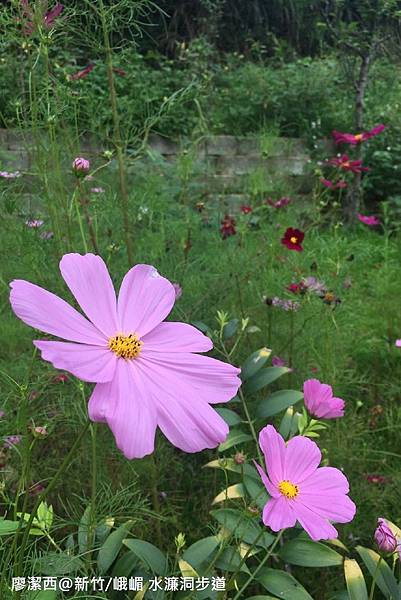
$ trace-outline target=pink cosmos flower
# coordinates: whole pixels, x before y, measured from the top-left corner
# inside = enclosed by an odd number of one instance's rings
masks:
[[[369,226],[375,226],[380,225],[380,220],[375,216],[365,216],[359,213],[357,213],[357,217],[360,222]]]
[[[320,181],[324,186],[328,188],[333,190],[346,188],[347,186],[347,182],[343,180],[340,180],[335,183],[330,180],[321,177]]]
[[[263,510],[263,523],[276,532],[284,528],[294,527],[297,521],[314,541],[337,538],[338,532],[330,522],[346,523],[352,520],[356,511],[355,505],[347,495],[349,488],[348,481],[341,471],[332,467],[319,467],[321,453],[316,443],[310,439],[302,436],[295,436],[286,443],[273,426],[268,425],[259,434],[259,444],[265,456],[267,474],[258,464],[256,467],[271,498],[266,504]]]
[[[397,540],[386,521],[384,518],[378,518],[378,524],[375,533],[374,537],[376,542],[379,549],[385,552],[394,552],[397,547]]]
[[[358,144],[377,135],[382,132],[385,128],[385,124],[379,124],[373,128],[369,131],[360,133],[358,134],[342,133],[335,130],[332,133],[334,139],[336,144],[345,143],[349,144],[354,145]]]
[[[107,423],[114,434],[118,448],[130,459],[143,457],[153,452],[157,425],[173,445],[187,452],[197,452],[206,448],[213,448],[226,439],[228,428],[225,422],[209,405],[228,401],[234,397],[240,385],[239,369],[210,357],[195,354],[208,351],[213,347],[211,340],[189,324],[163,321],[172,310],[175,300],[174,286],[151,266],[142,264],[134,266],[124,277],[117,300],[106,265],[100,257],[92,254],[81,255],[65,254],[60,263],[61,274],[87,318],[82,315],[60,298],[38,286],[23,280],[13,280],[10,301],[15,314],[30,326],[68,341],[34,341],[34,345],[41,351],[43,359],[85,381],[96,383],[88,406],[89,417],[94,421]]]
[[[309,379],[304,382],[303,390],[304,392],[304,403],[309,412],[315,417],[329,419],[336,418],[344,416],[345,401],[340,398],[333,397],[332,389],[330,385],[320,383],[320,381],[316,379]]]
[[[351,160],[347,154],[343,154],[342,156],[330,159],[328,162],[328,164],[335,166],[346,171],[350,171],[354,173],[360,173],[369,171],[369,168],[362,166],[362,160]]]
[[[401,339],[397,339],[395,343],[396,348],[397,347],[401,347]]]

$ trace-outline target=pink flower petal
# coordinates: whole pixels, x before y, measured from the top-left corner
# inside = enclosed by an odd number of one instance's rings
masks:
[[[60,262],[60,271],[69,288],[84,312],[94,325],[108,337],[115,335],[118,331],[118,325],[116,307],[116,299],[113,284],[105,264],[101,257],[93,254],[80,255],[76,253],[64,255]]]
[[[345,523],[349,522],[354,518],[356,511],[356,507],[353,501],[345,494],[321,495],[316,495],[308,494],[308,495],[304,503],[301,495],[299,501],[315,513],[324,518],[339,523]]]
[[[269,493],[272,497],[281,497],[281,495],[277,488],[271,483],[265,472],[260,465],[258,465],[254,460],[254,464],[261,478],[264,485]]]
[[[94,345],[104,346],[106,337],[91,323],[62,299],[38,286],[23,280],[13,280],[11,285],[10,301],[14,312],[22,321],[38,330],[55,335],[64,339]]]
[[[266,465],[267,473],[274,486],[277,486],[284,478],[284,458],[286,450],[285,442],[281,435],[277,432],[273,426],[268,425],[259,433],[259,444],[264,454]]]
[[[202,396],[201,391],[194,388],[192,382],[172,369],[165,372],[158,369],[148,361],[142,360],[137,363],[140,378],[145,381],[146,388],[151,396],[154,403],[157,407],[157,418],[158,424],[164,434],[174,445],[187,452],[197,452],[207,448],[213,448],[226,439],[229,429],[226,423]]]
[[[329,521],[298,501],[294,501],[293,508],[296,518],[314,542],[317,541],[327,539],[334,539],[338,537],[338,532],[329,522]]]
[[[294,526],[296,522],[296,517],[293,508],[294,503],[283,496],[279,498],[274,498],[268,501],[263,510],[263,523],[274,531],[276,532],[284,528],[290,528]]]
[[[312,475],[316,470],[321,460],[321,453],[316,443],[309,439],[303,436],[296,436],[289,440],[286,446],[284,461],[284,475],[283,479],[287,479],[294,484],[298,484]]]
[[[309,412],[315,415],[318,409],[319,405],[328,402],[332,395],[332,387],[326,384],[322,384],[319,380],[315,379],[309,379],[304,382],[303,390],[304,392],[304,401],[305,405]]]
[[[310,477],[302,483],[301,489],[302,497],[311,494],[315,495],[322,494],[326,494],[331,495],[339,493],[347,494],[349,490],[349,486],[347,478],[345,476],[339,469],[331,467],[319,467]]]
[[[117,359],[116,355],[106,347],[92,346],[84,344],[80,344],[52,341],[45,341],[40,340],[32,342],[41,352],[42,358],[52,363],[54,367],[68,371],[83,381],[100,383],[111,381],[114,375]]]
[[[210,357],[191,353],[165,353],[150,351],[145,352],[145,347],[138,360],[138,364],[146,360],[147,365],[152,368],[155,377],[160,377],[167,383],[172,377],[186,385],[190,395],[198,398],[210,404],[227,402],[235,396],[242,381],[238,377],[240,370],[231,365]]]
[[[142,337],[143,344],[142,355],[145,356],[148,351],[155,352],[207,352],[213,348],[213,344],[211,340],[196,328],[190,325],[184,323],[168,322],[163,322],[158,325],[151,331]]]
[[[118,300],[118,314],[121,330],[126,333],[137,333],[142,337],[151,331],[165,319],[172,309],[175,301],[175,291],[173,285],[165,278],[159,275],[156,269],[149,265],[139,264],[132,268],[125,276],[121,285]]]
[[[315,413],[318,418],[325,418],[327,419],[343,417],[344,415],[345,403],[343,399],[335,397],[331,397],[328,401],[326,405],[322,405]]]
[[[117,446],[128,459],[141,458],[153,452],[155,433],[157,424],[155,407],[149,389],[135,367],[134,361],[118,359],[114,378],[111,382],[97,385],[89,403],[88,411],[91,419],[103,422],[106,420],[114,435]]]

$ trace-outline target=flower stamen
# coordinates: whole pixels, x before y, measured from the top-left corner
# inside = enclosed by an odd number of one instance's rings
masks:
[[[130,359],[138,357],[141,351],[143,343],[136,334],[122,335],[124,334],[119,334],[109,339],[108,344],[109,349],[113,351],[119,358]]]
[[[284,480],[279,483],[278,488],[281,494],[285,496],[290,499],[293,499],[298,496],[299,492],[299,487],[288,480]]]

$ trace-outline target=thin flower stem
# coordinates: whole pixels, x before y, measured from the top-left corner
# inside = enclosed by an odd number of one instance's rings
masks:
[[[369,600],[373,600],[374,596],[374,592],[377,578],[379,573],[379,568],[382,560],[382,556],[380,556],[375,569],[373,576],[371,587],[370,589]]]
[[[98,248],[95,229],[94,229],[90,215],[87,206],[86,199],[84,198],[81,181],[78,178],[78,184],[77,186],[79,191],[80,203],[83,209],[88,228],[89,232],[89,236],[92,244],[93,249],[97,255],[100,253]]]
[[[90,427],[92,452],[92,473],[91,496],[90,525],[88,535],[88,547],[89,551],[88,555],[88,562],[91,563],[92,557],[93,547],[95,539],[96,517],[96,504],[97,482],[97,430],[96,423],[92,423]]]
[[[106,62],[113,126],[113,134],[119,172],[119,179],[123,224],[127,254],[129,265],[131,268],[133,261],[133,255],[132,240],[130,230],[128,208],[128,199],[125,163],[124,158],[119,116],[117,102],[117,96],[114,81],[112,51],[103,0],[99,0],[99,14],[101,22]]]
[[[90,425],[89,419],[85,424],[70,450],[65,457],[59,468],[54,476],[43,492],[39,495],[25,527],[20,549],[19,552],[19,559],[16,571],[16,576],[22,576],[22,569],[26,546],[30,531],[39,506],[46,498],[55,487],[59,480],[71,463],[71,460],[75,452],[79,446],[87,431]]]
[[[228,582],[227,587],[228,589],[235,579],[235,578],[240,571],[241,568],[246,561],[250,554],[252,550],[256,547],[257,543],[261,538],[264,533],[264,529],[261,529],[260,533],[259,533],[246,552],[235,571],[232,575]]]
[[[238,391],[244,410],[246,417],[252,436],[254,439],[258,456],[259,463],[262,468],[265,467],[264,462],[259,446],[258,438],[250,415],[244,395],[242,391],[241,386]]]
[[[275,548],[280,541],[280,540],[285,530],[286,529],[282,529],[278,534],[274,542],[267,553],[265,557],[261,562],[242,587],[233,598],[233,600],[238,600],[243,597],[242,595],[244,591],[252,582],[255,578],[258,573],[265,564],[272,554]]]
[[[77,195],[78,194],[74,193],[73,200],[76,210],[77,217],[80,231],[84,249],[85,253],[89,252],[88,251],[86,239],[83,227],[82,219],[81,217]]]
[[[151,464],[151,484],[152,502],[154,510],[157,515],[160,515],[160,505],[157,486],[158,471],[155,459],[153,453],[150,458]],[[156,533],[159,549],[162,545],[162,537],[160,523],[159,519],[156,519]]]

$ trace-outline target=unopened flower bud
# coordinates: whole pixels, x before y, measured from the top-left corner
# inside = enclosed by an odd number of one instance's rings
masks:
[[[76,158],[75,158],[72,164],[72,168],[76,176],[79,177],[85,176],[89,172],[90,166],[90,161],[82,157],[78,157]]]
[[[384,518],[378,518],[378,525],[374,535],[376,543],[380,550],[387,552],[394,552],[397,547],[397,541],[395,537],[387,523]]]

